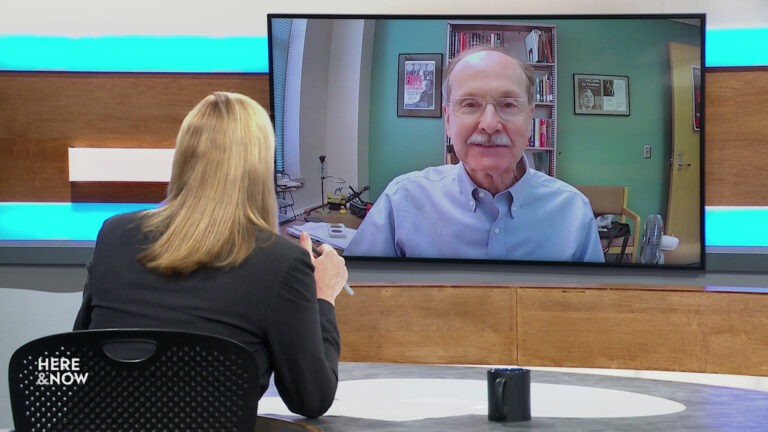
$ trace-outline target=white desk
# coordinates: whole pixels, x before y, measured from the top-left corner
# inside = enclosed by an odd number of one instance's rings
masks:
[[[326,415],[321,418],[303,421],[327,432],[356,430],[377,431],[437,430],[448,431],[503,431],[510,427],[554,431],[588,430],[605,431],[622,430],[645,431],[672,430],[737,430],[741,429],[768,430],[768,392],[755,390],[617,376],[532,370],[532,422],[506,424],[487,421],[486,388],[486,367],[352,363],[341,363],[339,372],[340,382],[336,400]],[[275,415],[288,419],[303,419],[288,412],[271,387],[259,403],[259,415]]]

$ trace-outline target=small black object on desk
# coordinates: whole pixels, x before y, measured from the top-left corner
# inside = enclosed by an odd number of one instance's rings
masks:
[[[508,422],[521,421],[531,421],[530,380],[530,371],[522,368],[496,368],[487,370],[488,394],[488,419],[492,421]]]

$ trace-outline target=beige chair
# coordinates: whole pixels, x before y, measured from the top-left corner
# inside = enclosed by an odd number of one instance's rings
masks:
[[[619,216],[619,222],[627,223],[627,218],[631,221],[630,225],[631,235],[628,241],[626,252],[628,262],[637,262],[639,258],[640,246],[640,235],[641,229],[640,216],[627,207],[627,203],[628,187],[622,186],[575,185],[590,201],[595,216],[607,214],[611,214]],[[623,242],[623,238],[614,238],[609,246],[607,238],[600,238],[604,251],[608,245],[607,254],[620,254]]]

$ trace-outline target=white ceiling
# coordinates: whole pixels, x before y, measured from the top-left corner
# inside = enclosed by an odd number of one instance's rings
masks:
[[[215,2],[194,0],[67,0],[4,0],[0,17],[0,33],[7,34],[63,35],[80,36],[140,34],[161,35],[266,36],[266,13],[425,14],[605,14],[630,13],[708,13],[707,28],[768,27],[768,0],[579,0],[486,0],[482,2],[468,2],[464,0],[389,0],[385,2],[369,2],[357,0],[296,0],[289,2],[262,2],[250,0],[219,0]]]

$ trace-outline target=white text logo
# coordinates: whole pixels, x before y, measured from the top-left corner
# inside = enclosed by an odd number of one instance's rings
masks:
[[[38,374],[37,385],[47,385],[62,384],[66,385],[77,384],[83,384],[87,381],[88,373],[80,373],[80,358],[74,358],[70,359],[66,358],[44,358],[40,357],[37,362],[38,370]]]

